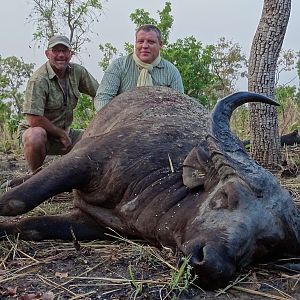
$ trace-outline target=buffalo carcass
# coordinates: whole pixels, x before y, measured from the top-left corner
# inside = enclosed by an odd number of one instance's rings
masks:
[[[249,158],[243,147],[229,129],[230,116],[236,107],[246,102],[257,101],[272,104],[277,104],[265,96],[244,92],[240,92],[229,96],[218,102],[210,117],[207,110],[193,99],[167,88],[159,87],[142,87],[119,95],[98,113],[87,128],[81,141],[77,143],[71,152],[57,160],[22,184],[8,191],[0,200],[0,214],[4,216],[18,215],[29,211],[51,196],[75,188],[74,210],[67,214],[56,216],[28,217],[17,223],[0,223],[1,234],[19,234],[20,238],[30,240],[57,239],[72,240],[72,231],[78,240],[105,239],[109,227],[126,236],[143,238],[153,244],[179,249],[190,258],[190,262],[198,276],[199,284],[206,288],[215,288],[226,284],[239,269],[258,259],[268,256],[299,253],[299,213],[289,193],[281,187],[273,175]]]

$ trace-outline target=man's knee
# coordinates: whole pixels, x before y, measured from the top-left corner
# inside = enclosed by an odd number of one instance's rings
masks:
[[[36,147],[38,146],[45,145],[47,141],[47,134],[44,128],[38,127],[31,127],[27,129],[26,129],[22,136],[22,142],[24,147],[28,147],[32,146]]]

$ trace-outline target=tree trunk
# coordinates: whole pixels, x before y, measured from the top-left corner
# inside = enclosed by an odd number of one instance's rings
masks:
[[[289,19],[291,7],[291,0],[264,0],[264,4],[261,18],[256,31],[253,41],[250,55],[248,75],[248,87],[249,91],[265,94],[271,98],[274,98],[275,80],[275,74],[277,61],[282,45]],[[278,117],[276,107],[263,104],[250,104],[250,130],[252,145],[251,150],[251,154],[254,159],[265,167],[272,168],[276,168],[280,163],[281,158],[280,151],[279,131],[278,126]]]

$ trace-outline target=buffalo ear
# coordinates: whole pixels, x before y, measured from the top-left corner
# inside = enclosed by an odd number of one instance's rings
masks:
[[[198,146],[197,148],[195,147],[191,150],[185,159],[183,163],[183,184],[187,187],[191,189],[204,185],[205,179],[209,166],[209,158],[208,154],[203,148]]]

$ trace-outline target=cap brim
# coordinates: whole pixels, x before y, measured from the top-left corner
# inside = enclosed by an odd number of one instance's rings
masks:
[[[56,42],[51,44],[50,45],[49,43],[48,48],[52,48],[56,46],[57,45],[63,45],[69,48],[70,50],[71,46],[67,43],[63,42]]]

